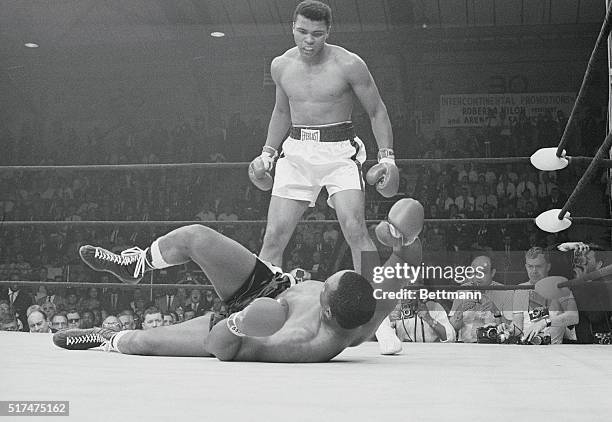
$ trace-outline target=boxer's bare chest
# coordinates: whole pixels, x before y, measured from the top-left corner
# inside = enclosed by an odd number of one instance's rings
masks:
[[[283,70],[280,82],[281,86],[287,95],[292,106],[296,106],[305,103],[335,103],[345,101],[352,101],[352,91],[341,66],[333,60],[322,64],[314,65],[310,65],[294,60],[287,64]]]

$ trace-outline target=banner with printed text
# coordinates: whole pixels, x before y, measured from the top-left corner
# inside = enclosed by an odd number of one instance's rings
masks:
[[[486,127],[491,119],[496,119],[501,111],[505,112],[510,123],[515,122],[522,110],[529,117],[535,117],[548,111],[552,113],[553,118],[556,118],[557,111],[561,109],[568,118],[575,101],[576,93],[562,92],[560,93],[529,93],[507,94],[464,94],[440,95],[440,127]]]

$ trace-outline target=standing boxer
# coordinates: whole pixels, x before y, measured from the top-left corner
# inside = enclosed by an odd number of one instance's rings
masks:
[[[369,184],[376,184],[379,191],[385,198],[396,195],[399,185],[399,173],[394,160],[392,129],[387,112],[376,85],[364,61],[357,55],[341,47],[327,43],[332,21],[331,8],[327,5],[315,0],[305,0],[298,5],[293,15],[293,34],[296,45],[271,62],[271,75],[276,85],[276,102],[273,110],[263,151],[249,166],[249,175],[253,183],[262,190],[272,190],[263,245],[259,258],[282,267],[282,256],[298,222],[309,205],[313,206],[323,186],[329,194],[328,204],[335,209],[343,234],[351,249],[354,267],[358,273],[361,269],[361,251],[376,251],[365,224],[364,185],[360,168],[366,158],[365,146],[355,133],[351,120],[355,96],[369,115],[378,148],[378,163],[366,175]],[[271,174],[281,142],[283,146],[281,157],[277,161],[274,181]],[[288,131],[290,137],[282,142]]]

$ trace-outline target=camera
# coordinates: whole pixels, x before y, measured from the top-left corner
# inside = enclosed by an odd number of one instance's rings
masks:
[[[594,333],[594,344],[599,344],[608,345],[612,344],[612,334],[611,332],[608,332],[604,333]]]
[[[537,335],[536,335],[531,339],[530,344],[535,345],[550,345],[551,343],[551,338],[550,334],[539,334]]]
[[[498,344],[503,342],[499,332],[498,331],[496,326],[487,325],[489,326],[478,327],[476,331],[477,337],[477,343],[492,344]]]
[[[528,312],[531,321],[537,320],[549,316],[549,312],[548,308],[544,307],[536,307]]]
[[[520,344],[529,345],[550,345],[551,343],[551,338],[550,334],[546,334],[540,333],[541,334],[534,335],[530,341],[525,340]]]

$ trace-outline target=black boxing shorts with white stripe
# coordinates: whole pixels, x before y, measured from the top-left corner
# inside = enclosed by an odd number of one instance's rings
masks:
[[[257,258],[253,271],[233,296],[225,301],[227,308],[227,312],[216,312],[211,318],[211,328],[220,321],[226,318],[233,313],[241,311],[249,305],[255,299],[264,297],[275,298],[292,285],[291,278],[288,274],[284,274],[279,272],[275,273],[264,262]]]

